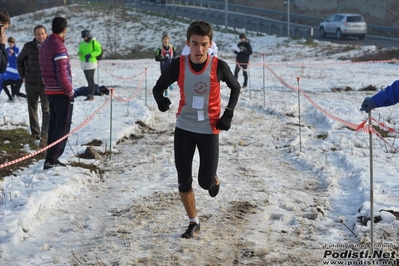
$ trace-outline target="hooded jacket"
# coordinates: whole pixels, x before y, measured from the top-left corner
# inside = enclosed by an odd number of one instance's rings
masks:
[[[238,49],[239,47],[241,51],[240,52],[234,51],[235,54],[237,54],[236,59],[237,62],[240,63],[248,63],[249,61],[250,56],[252,53],[252,48],[250,43],[248,42],[250,41],[246,41],[238,43]]]

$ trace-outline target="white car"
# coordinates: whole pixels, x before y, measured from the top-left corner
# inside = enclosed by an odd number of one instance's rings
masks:
[[[337,13],[330,16],[327,20],[320,23],[319,29],[319,33],[321,37],[325,37],[327,35],[335,35],[337,39],[342,39],[348,36],[353,37],[358,37],[360,41],[365,39],[367,32],[367,24],[364,20],[363,16],[358,14]]]

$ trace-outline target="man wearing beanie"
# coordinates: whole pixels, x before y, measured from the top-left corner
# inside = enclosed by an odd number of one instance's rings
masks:
[[[64,43],[67,30],[67,20],[62,17],[55,17],[52,22],[52,33],[42,44],[40,48],[39,59],[42,77],[45,88],[45,92],[48,98],[50,106],[50,119],[48,135],[48,142],[53,143],[69,133],[71,125],[74,97],[74,92],[72,86],[72,80],[70,63],[67,49]],[[63,154],[67,140],[66,138],[48,149],[43,169],[48,169],[59,166],[66,166],[59,161],[59,157]]]
[[[243,72],[244,80],[242,87],[243,88],[247,87],[248,82],[248,78],[247,67],[248,69],[250,55],[252,54],[252,48],[250,43],[245,34],[241,33],[239,37],[241,41],[237,45],[239,50],[233,50],[233,52],[237,55],[236,58],[236,65],[234,73],[235,78],[238,79],[238,74],[241,68],[242,68]]]

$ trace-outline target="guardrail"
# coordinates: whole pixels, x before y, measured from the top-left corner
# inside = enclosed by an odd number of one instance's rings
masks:
[[[228,12],[239,12],[247,14],[270,18],[278,20],[281,20],[280,23],[287,23],[287,12],[260,8],[242,6],[228,3]],[[167,0],[167,3],[173,4],[197,6],[216,9],[225,10],[225,3],[221,2],[210,1],[200,0]],[[320,23],[327,18],[323,18],[310,16],[293,13],[290,13],[290,17],[291,21],[304,26],[312,27],[318,29]],[[369,33],[376,34],[382,36],[390,37],[394,36],[399,37],[399,27],[392,27],[370,24],[368,24],[368,29]]]
[[[192,19],[204,18],[218,25],[224,25],[226,12],[225,0],[215,1],[199,0],[124,0],[124,5],[140,7],[146,6],[152,11],[169,15],[180,16],[178,11],[181,6],[190,7],[185,10],[185,17]],[[227,13],[229,26],[236,27],[239,21],[246,24],[245,28],[248,30],[270,34],[275,34],[281,36],[287,36],[288,32],[287,12],[253,7],[249,7],[228,3],[228,8]],[[289,36],[294,37],[308,37],[313,36],[313,31],[318,30],[319,24],[326,19],[322,18],[292,13],[290,13],[290,32]],[[386,37],[399,37],[399,28],[368,24],[368,33]],[[91,2],[109,4],[109,0],[98,0]],[[195,15],[200,13],[200,17]],[[207,12],[202,11],[207,9]],[[251,27],[247,28],[248,24]]]

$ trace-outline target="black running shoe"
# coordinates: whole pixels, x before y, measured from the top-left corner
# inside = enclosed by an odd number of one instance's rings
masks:
[[[218,194],[220,186],[220,182],[217,176],[215,176],[215,186],[212,188],[208,190],[209,194],[211,197],[215,197]]]
[[[187,239],[192,238],[198,234],[200,230],[200,224],[197,224],[191,221],[187,229],[181,236],[182,238],[186,238]]]
[[[45,162],[44,166],[43,167],[44,170],[50,169],[54,167],[66,167],[66,164],[62,163],[58,160],[57,160],[55,164],[51,164],[50,162]]]

